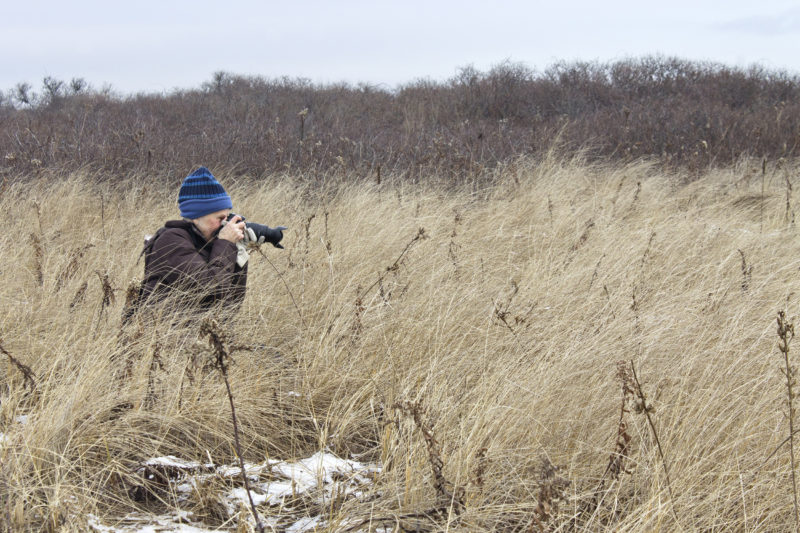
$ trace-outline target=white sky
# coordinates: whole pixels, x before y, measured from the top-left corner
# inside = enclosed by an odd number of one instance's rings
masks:
[[[109,83],[118,93],[157,92],[197,87],[219,70],[248,75],[305,77],[317,82],[364,82],[392,87],[421,78],[441,80],[454,76],[458,68],[470,64],[483,71],[505,60],[520,62],[539,71],[560,60],[614,60],[653,54],[714,61],[737,66],[756,64],[800,74],[800,0],[678,0],[653,2],[645,0],[490,0],[371,0],[220,1],[150,0],[120,3],[107,0],[30,0],[6,2],[0,9],[0,90],[10,89],[20,82],[28,82],[38,90],[45,75],[65,80],[81,76],[97,88]]]

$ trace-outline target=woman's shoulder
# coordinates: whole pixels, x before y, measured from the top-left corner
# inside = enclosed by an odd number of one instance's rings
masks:
[[[164,225],[164,230],[177,230],[190,231],[193,226],[192,222],[185,220],[169,220]]]
[[[157,247],[167,245],[173,246],[176,242],[184,241],[193,244],[193,238],[192,223],[181,220],[167,221],[164,226],[153,236],[154,241],[153,245]]]

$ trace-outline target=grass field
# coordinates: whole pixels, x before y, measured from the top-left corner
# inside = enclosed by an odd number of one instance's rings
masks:
[[[642,163],[612,167],[556,158],[536,162],[521,160],[500,168],[492,188],[451,190],[394,182],[311,188],[293,180],[227,180],[224,169],[212,169],[234,198],[235,210],[260,223],[288,225],[284,251],[265,247],[251,255],[247,299],[237,316],[219,316],[217,327],[233,358],[227,376],[234,399],[243,460],[252,464],[303,459],[321,452],[375,466],[369,482],[357,493],[296,494],[257,506],[264,520],[279,532],[303,517],[317,517],[316,531],[790,531],[798,526],[793,484],[787,383],[776,320],[781,309],[791,324],[800,304],[800,244],[794,219],[797,167],[746,162],[689,180]],[[120,326],[126,288],[144,269],[138,258],[143,236],[177,215],[175,200],[181,176],[165,177],[162,188],[131,179],[120,185],[86,171],[63,178],[6,183],[0,201],[8,222],[0,240],[0,331],[4,363],[0,386],[0,489],[4,527],[13,531],[122,530],[131,516],[174,514],[179,508],[196,528],[253,530],[249,507],[225,511],[223,494],[239,486],[236,477],[212,475],[184,494],[142,466],[150,458],[167,456],[216,465],[237,465],[230,405],[222,372],[204,366],[211,356],[200,331],[138,321]],[[800,349],[788,343],[788,362],[795,365]]]

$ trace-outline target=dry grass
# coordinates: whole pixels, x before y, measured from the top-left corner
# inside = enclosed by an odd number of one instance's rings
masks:
[[[433,531],[775,531],[795,528],[785,377],[779,368],[797,365],[777,350],[776,312],[784,308],[790,321],[800,307],[800,241],[788,215],[795,165],[763,178],[758,162],[716,171],[688,184],[644,164],[610,168],[551,158],[541,162],[520,161],[498,174],[496,186],[480,191],[443,191],[419,186],[361,185],[322,190],[286,182],[235,182],[218,170],[239,211],[254,221],[287,225],[286,250],[252,254],[247,301],[236,318],[218,321],[234,351],[226,374],[234,397],[244,460],[302,457],[323,449],[383,466],[369,502],[332,502],[327,512],[331,531],[342,529],[343,518]],[[208,351],[197,344],[200,330],[187,334],[166,324],[120,323],[125,287],[143,271],[137,260],[143,235],[175,215],[176,177],[161,191],[127,182],[117,187],[83,172],[64,180],[8,184],[0,201],[8,223],[1,237],[0,330],[5,364],[0,385],[0,521],[11,530],[85,531],[88,512],[112,520],[134,509],[155,511],[175,505],[174,494],[143,482],[134,474],[145,458],[168,454],[201,461],[234,462],[235,456],[229,399],[219,374],[202,367]],[[641,390],[634,395],[629,374],[620,405],[619,361],[633,361]]]

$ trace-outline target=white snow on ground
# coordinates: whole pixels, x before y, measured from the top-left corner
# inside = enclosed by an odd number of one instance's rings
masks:
[[[181,517],[169,516],[130,515],[121,520],[120,523],[114,526],[107,526],[102,524],[99,518],[93,515],[89,515],[88,522],[89,527],[94,531],[100,533],[118,533],[122,532],[151,533],[163,533],[167,532],[176,533],[220,533],[224,530],[212,529],[207,529],[191,525],[178,522]]]
[[[278,464],[282,461],[274,460],[269,460],[269,462],[257,465],[246,463],[245,462],[244,467],[248,477],[256,477],[265,470],[269,470],[270,466],[276,464]],[[230,477],[241,475],[241,468],[237,465],[235,466],[223,466],[217,467],[217,474],[221,476]]]
[[[26,425],[30,417],[27,415],[19,415],[14,418],[14,421],[22,425]],[[12,440],[5,434],[0,432],[0,449],[4,445],[9,443]]]
[[[339,458],[332,454],[320,452],[295,462],[271,460],[261,464],[244,464],[254,504],[264,512],[266,506],[279,509],[268,512],[269,518],[261,517],[262,525],[293,533],[312,531],[326,527],[324,516],[307,516],[303,511],[294,511],[283,505],[288,501],[304,496],[324,509],[332,497],[359,499],[371,487],[373,476],[381,470],[379,466]],[[249,513],[243,514],[253,523],[247,491],[241,484],[241,470],[238,466],[205,464],[172,456],[151,458],[143,463],[138,473],[153,479],[153,468],[170,478],[169,491],[177,496],[177,506],[187,502],[195,489],[211,478],[238,485],[222,496],[230,517],[245,508]],[[178,509],[170,515],[148,515],[137,513],[114,519],[103,519],[90,514],[88,524],[94,532],[145,533],[165,532],[192,533],[207,533],[221,531],[217,529],[207,529],[193,519],[192,513]]]
[[[285,530],[288,533],[294,533],[301,532],[310,531],[314,530],[317,526],[321,525],[321,517],[317,516],[318,517],[304,518],[299,520]]]
[[[234,488],[229,494],[229,499],[239,500],[244,505],[249,505],[249,500],[246,488]],[[256,493],[255,491],[251,491],[251,495],[254,505],[258,506],[266,503],[269,499],[269,495]]]
[[[187,461],[171,455],[150,459],[144,462],[145,465],[150,466],[163,466],[172,467],[180,469],[193,470],[201,468],[204,466],[207,468],[214,468],[213,464],[202,465],[201,463],[194,461]]]

